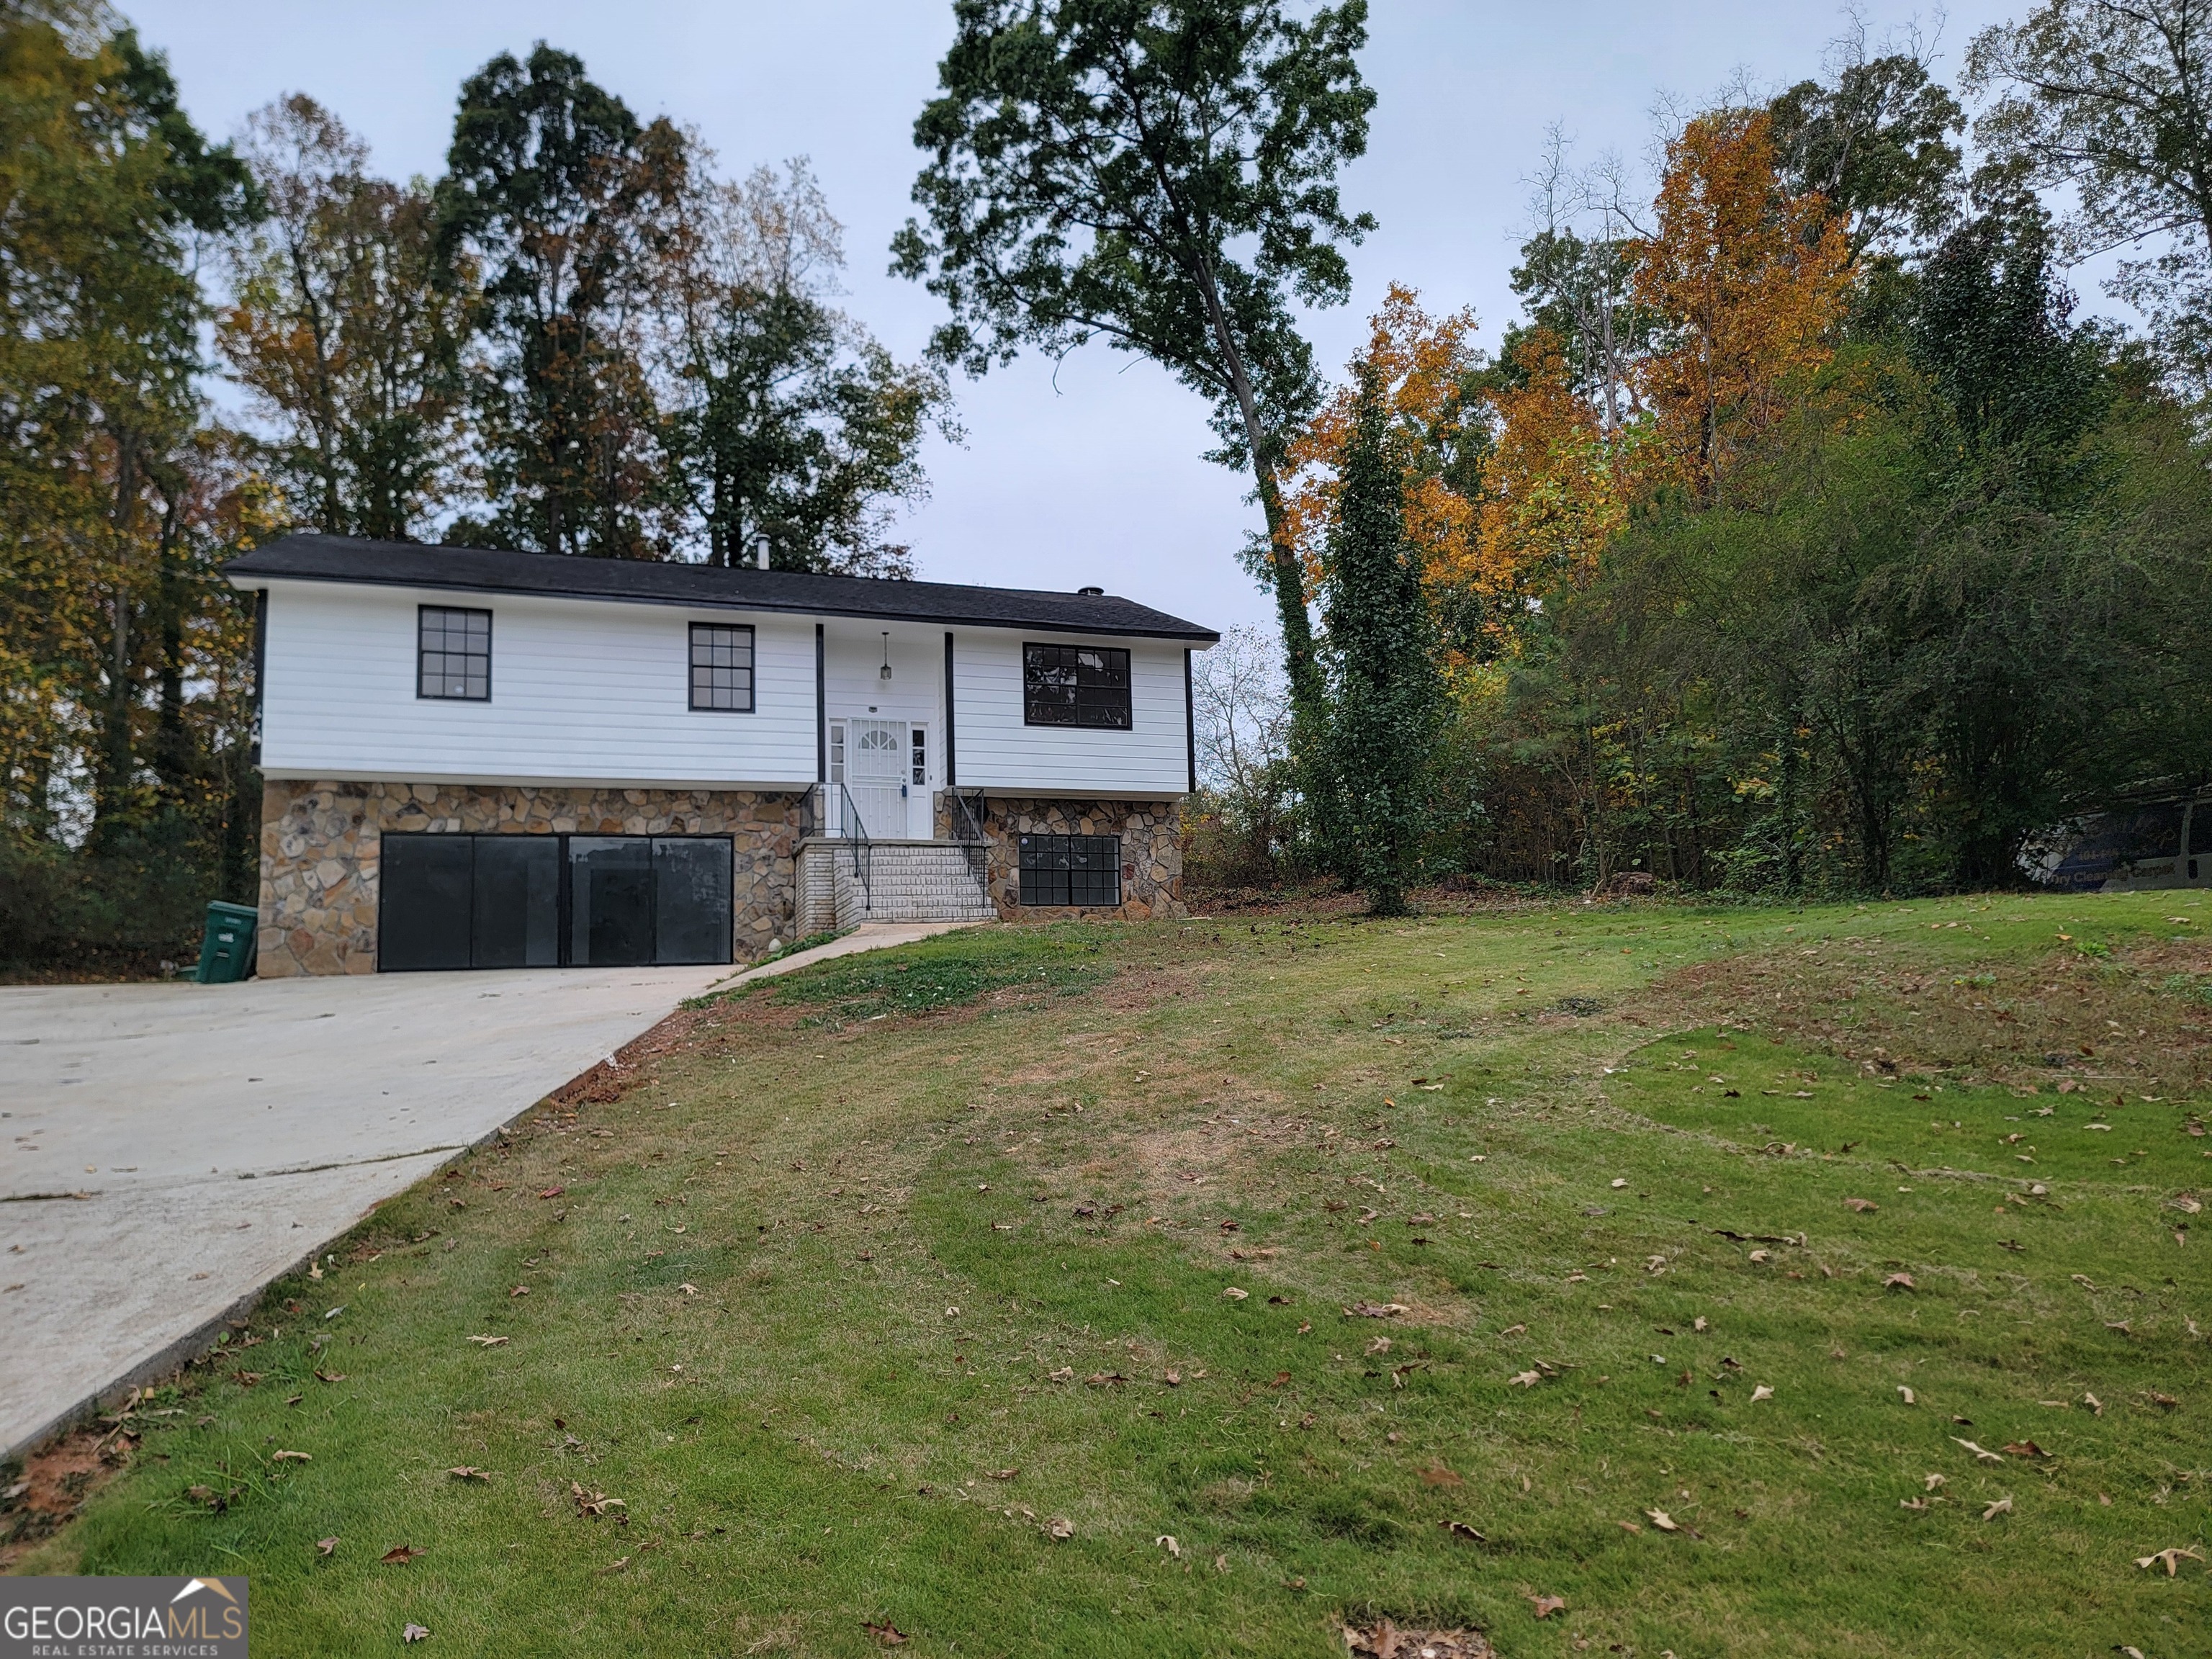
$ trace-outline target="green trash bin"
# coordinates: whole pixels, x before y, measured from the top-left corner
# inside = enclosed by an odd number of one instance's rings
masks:
[[[208,904],[202,949],[196,975],[197,981],[203,984],[234,982],[248,977],[254,969],[258,912],[254,908],[214,900]]]

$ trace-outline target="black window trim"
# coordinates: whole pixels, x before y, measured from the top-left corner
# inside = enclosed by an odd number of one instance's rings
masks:
[[[753,714],[758,711],[758,665],[757,628],[752,623],[727,623],[695,619],[689,620],[686,635],[686,679],[689,711],[717,714]],[[721,632],[742,632],[749,635],[748,702],[741,708],[699,703],[694,674],[697,666],[695,656],[697,634],[702,628]]]
[[[1133,655],[1129,647],[1101,645],[1085,641],[1024,640],[1021,644],[1022,697],[1024,726],[1087,732],[1129,732],[1135,731],[1134,716]],[[1123,693],[1127,719],[1124,725],[1085,725],[1079,720],[1072,721],[1040,720],[1032,717],[1030,693],[1030,653],[1034,650],[1062,650],[1116,653],[1123,659]]]
[[[494,697],[493,657],[494,611],[490,608],[422,603],[417,605],[416,697],[417,701],[490,702]],[[424,614],[430,610],[468,615],[480,615],[485,618],[485,692],[481,697],[424,692],[423,687],[423,665],[424,652],[422,627]]]

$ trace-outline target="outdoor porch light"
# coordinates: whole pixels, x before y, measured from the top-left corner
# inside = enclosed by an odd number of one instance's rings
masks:
[[[879,671],[879,679],[888,683],[893,678],[893,672],[888,658],[888,630],[883,630],[884,657],[883,664]]]

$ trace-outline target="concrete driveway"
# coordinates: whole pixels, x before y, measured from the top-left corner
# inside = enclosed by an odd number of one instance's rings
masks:
[[[424,974],[268,981],[214,988],[179,984],[0,988],[0,1451],[20,1450],[118,1382],[183,1358],[179,1346],[389,1196],[601,1060],[731,969],[692,968]]]

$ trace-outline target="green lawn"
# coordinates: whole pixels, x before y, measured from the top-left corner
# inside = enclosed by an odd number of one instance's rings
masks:
[[[2212,908],[2176,896],[1989,898],[1798,911],[1562,906],[1382,922],[1282,918],[969,933],[813,970],[681,1017],[618,1098],[547,1105],[508,1142],[394,1200],[312,1280],[281,1283],[230,1353],[151,1402],[133,1460],[17,1571],[251,1573],[258,1653],[325,1656],[391,1650],[411,1620],[430,1652],[861,1655],[897,1633],[926,1655],[1341,1655],[1346,1621],[1480,1627],[1504,1655],[2212,1655],[2212,1578],[2134,1564],[2168,1547],[2212,1554],[2212,1293],[2199,1200],[2212,1182],[2200,1113],[2212,1089]]]

